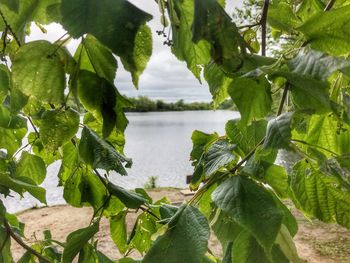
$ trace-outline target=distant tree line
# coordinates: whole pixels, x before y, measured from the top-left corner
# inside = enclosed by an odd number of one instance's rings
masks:
[[[133,103],[134,107],[126,109],[129,112],[139,112],[162,111],[189,111],[210,110],[214,110],[212,103],[206,102],[196,102],[186,103],[182,98],[176,102],[166,102],[162,100],[152,100],[146,96],[140,96],[136,98],[128,98]],[[232,100],[227,100],[222,103],[218,109],[225,110],[235,110],[234,104],[233,104]]]

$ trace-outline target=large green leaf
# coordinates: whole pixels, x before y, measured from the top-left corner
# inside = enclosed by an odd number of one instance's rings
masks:
[[[21,158],[16,166],[16,176],[25,177],[27,177],[31,179],[38,185],[40,185],[44,180],[46,176],[46,165],[44,161],[39,157],[35,155],[33,155],[27,152],[22,152]]]
[[[4,99],[10,90],[10,72],[8,68],[4,65],[2,63],[0,66],[0,103],[2,103]]]
[[[125,254],[125,253],[129,247],[127,243],[127,228],[125,219],[126,219],[127,212],[126,211],[122,211],[117,214],[117,215],[110,218],[110,234],[113,241],[117,247],[120,253]]]
[[[77,133],[79,126],[80,118],[79,113],[74,110],[70,108],[66,110],[60,110],[58,109],[45,111],[42,115],[39,128],[40,128],[40,138],[43,144],[52,151],[54,151],[61,146],[66,142],[71,140],[73,136]]]
[[[284,31],[288,32],[290,31],[297,26],[299,21],[295,14],[294,13],[291,5],[283,1],[275,1],[269,6],[268,15],[268,22],[273,28]]]
[[[92,113],[95,118],[99,120],[103,120],[103,124],[102,131],[104,138],[108,137],[116,126],[123,133],[127,123],[125,124],[123,108],[127,105],[126,100],[122,97],[114,86],[108,81],[104,79],[99,77],[91,72],[83,70],[79,74],[78,91],[78,95],[82,103],[86,109]]]
[[[12,61],[12,75],[13,85],[15,89],[18,89],[28,96],[32,96],[44,102],[56,103],[60,103],[64,102],[65,76],[65,59],[56,45],[54,45],[46,41],[34,41],[21,46]]]
[[[269,113],[270,113],[272,101],[271,96],[270,85],[268,81],[264,78],[259,79],[256,81],[246,78],[235,78],[231,83],[228,91],[230,95],[237,107],[240,112],[242,125],[246,124],[250,124],[254,120],[261,119],[265,117]]]
[[[244,125],[240,125],[239,120],[231,120],[226,123],[225,129],[227,135],[232,142],[237,145],[236,151],[238,152],[241,157],[245,157],[264,137],[266,132],[267,122],[266,120],[254,121],[248,126]]]
[[[122,175],[126,175],[127,173],[122,163],[126,163],[126,167],[130,167],[132,165],[132,161],[121,154],[114,149],[115,148],[102,139],[95,133],[87,127],[84,127],[79,145],[79,151],[80,155],[86,163],[90,165],[94,168],[99,168],[104,169],[108,171],[113,170],[121,174]]]
[[[210,92],[211,92],[214,104],[214,107],[218,107],[221,103],[227,99],[229,95],[228,92],[228,88],[232,80],[231,78],[227,77],[225,73],[214,63],[209,63],[211,64],[207,64],[204,68],[204,77],[205,79],[208,83]]]
[[[72,173],[78,169],[80,161],[79,159],[79,155],[77,146],[72,143],[66,143],[62,148],[62,160],[60,168],[58,175],[59,180],[59,184],[60,186],[65,184],[65,183]]]
[[[235,25],[230,17],[225,11],[223,7],[215,0],[195,0],[195,9],[193,25],[193,40],[196,44],[201,40],[206,40],[211,46],[211,58],[226,71],[232,73],[238,71],[243,65],[243,59],[240,54],[241,49],[245,49],[244,42]]]
[[[156,219],[149,214],[147,213],[143,213],[137,217],[136,225],[134,229],[135,233],[132,238],[130,242],[140,253],[143,253],[149,250],[153,244],[152,237],[157,231]]]
[[[313,16],[309,19],[302,25],[298,28],[305,36],[313,48],[323,51],[336,56],[341,55],[347,54],[350,50],[350,31],[349,27],[350,19],[350,6],[346,6],[340,8],[334,9],[327,12],[320,12]]]
[[[298,17],[303,21],[305,21],[317,13],[323,11],[325,7],[324,3],[320,0],[305,0],[300,4],[299,8],[296,13],[297,17]]]
[[[15,12],[18,12],[19,10],[19,0],[3,0],[2,2],[10,9]]]
[[[296,205],[299,208],[306,213],[319,219],[325,222],[335,222],[350,229],[350,185],[346,183],[334,174],[326,174],[320,170],[318,166],[310,161],[305,159],[300,161],[293,167],[293,171],[290,175],[290,184],[293,191]]]
[[[109,182],[107,186],[108,191],[113,195],[117,197],[125,206],[129,208],[136,209],[141,208],[139,207],[147,202],[147,201],[143,196],[139,194],[125,189],[121,187],[110,182]]]
[[[152,52],[152,41],[150,29],[144,24],[152,18],[150,15],[139,9],[126,0],[104,0],[100,1],[88,0],[62,0],[63,27],[75,38],[82,36],[87,33],[94,35],[100,42],[110,48],[116,54],[120,56],[125,68],[132,73],[134,84],[137,86],[139,76],[145,68],[147,62]]]
[[[46,190],[43,188],[37,186],[34,181],[27,177],[12,177],[8,174],[4,173],[0,173],[0,185],[1,185],[10,189],[16,192],[21,195],[26,191],[30,193],[30,194],[41,202],[46,204]]]
[[[66,245],[62,256],[62,263],[71,263],[78,253],[82,250],[85,245],[99,230],[99,226],[98,224],[94,224],[90,226],[89,227],[80,229],[69,234],[66,241]]]
[[[193,131],[191,139],[193,144],[193,148],[191,152],[191,160],[195,162],[196,160],[198,162],[203,154],[206,150],[208,146],[212,144],[212,143],[220,137],[217,133],[212,134],[208,134],[197,130],[194,131]]]
[[[87,35],[84,39],[81,45],[76,52],[75,59],[80,62],[80,69],[90,71],[97,74],[101,78],[105,79],[112,83],[115,78],[117,67],[117,61],[110,50],[99,42],[95,37],[91,35]]]
[[[338,118],[332,114],[325,114],[323,115],[314,115],[308,118],[304,121],[304,125],[306,125],[306,130],[305,132],[294,129],[293,132],[293,139],[300,140],[303,142],[297,145],[302,148],[306,149],[310,152],[315,149],[321,152],[326,156],[332,156],[337,154],[342,155],[349,154],[350,150],[350,126],[338,120]]]
[[[273,196],[263,187],[247,177],[243,176],[233,176],[220,185],[213,193],[212,197],[215,204],[226,213],[232,217],[236,222],[249,231],[266,251],[270,251],[275,241],[283,220],[283,213],[277,205],[273,198]]]
[[[142,263],[152,263],[156,262],[161,263],[176,263],[180,262],[187,263],[200,263],[203,256],[207,249],[209,234],[209,227],[206,218],[200,213],[198,209],[192,206],[186,206],[179,214],[174,216],[176,219],[175,226],[169,229],[164,235],[159,237],[143,259]]]
[[[274,149],[289,148],[289,146],[291,138],[291,123],[293,115],[292,111],[281,115],[276,118],[272,119],[268,122],[267,129],[266,138],[264,144],[264,148],[269,149],[269,148]]]
[[[304,48],[299,53],[296,57],[288,62],[288,66],[292,73],[308,76],[322,81],[326,81],[329,76],[335,71],[339,70],[346,73],[350,73],[350,61],[342,58],[339,58],[327,55],[327,54],[310,49]]]
[[[185,0],[183,1],[178,0],[170,2],[170,7],[168,11],[170,19],[172,22],[172,40],[173,42],[172,51],[179,60],[186,62],[188,68],[189,68],[196,78],[200,80],[201,72],[201,65],[204,65],[208,63],[210,58],[210,48],[208,44],[202,41],[196,44],[192,42],[192,27],[194,12],[194,5],[192,0]]]
[[[11,238],[8,238],[8,232],[1,224],[0,229],[0,240],[1,248],[2,248],[0,252],[0,262],[9,263],[10,263],[14,262],[12,257],[11,248]]]

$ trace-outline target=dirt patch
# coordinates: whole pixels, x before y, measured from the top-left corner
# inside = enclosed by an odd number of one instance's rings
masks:
[[[299,231],[295,238],[296,246],[301,257],[312,263],[350,263],[350,231],[335,224],[325,224],[316,220],[312,221],[306,220],[298,211],[294,210],[293,213],[296,217],[299,223]],[[54,240],[65,241],[66,237],[69,233],[81,228],[88,226],[93,213],[90,208],[75,208],[68,206],[56,206],[38,209],[33,209],[23,212],[18,215],[19,219],[26,224],[25,234],[27,238],[26,242],[31,243],[36,240],[43,239],[42,231],[46,229],[50,229]],[[97,236],[99,249],[108,256],[115,259],[121,257],[117,249],[109,235],[109,222],[105,218],[101,220],[100,230]],[[149,193],[154,200],[160,199],[166,195],[173,202],[181,202],[188,197],[184,197],[178,190],[172,189],[158,189],[149,191]],[[220,244],[214,236],[209,241],[209,246],[215,255],[219,255],[222,253]],[[12,248],[15,261],[25,252],[17,244],[13,243]],[[137,214],[130,214],[127,219],[130,230],[136,219]],[[140,255],[134,254],[130,256],[139,257]]]

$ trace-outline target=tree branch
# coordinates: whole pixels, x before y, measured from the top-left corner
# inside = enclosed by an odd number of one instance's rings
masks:
[[[262,30],[261,35],[262,39],[261,41],[262,43],[261,48],[261,52],[262,56],[266,56],[266,44],[267,26],[267,19],[269,4],[269,0],[264,0],[263,10],[261,19],[260,24],[261,22]]]
[[[330,0],[327,4],[324,10],[324,11],[328,11],[332,8],[335,3],[335,0]]]
[[[24,243],[20,237],[18,237],[16,233],[14,233],[11,227],[8,223],[6,219],[5,218],[3,222],[5,227],[8,232],[9,235],[22,247],[30,253],[38,258],[40,262],[48,263],[52,263],[54,262],[48,259],[26,244]]]

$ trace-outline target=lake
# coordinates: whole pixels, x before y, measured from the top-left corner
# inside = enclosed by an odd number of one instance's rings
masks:
[[[128,113],[128,118],[130,123],[126,131],[126,139],[125,154],[133,159],[133,164],[132,168],[128,170],[129,175],[123,177],[112,172],[110,178],[115,183],[126,188],[132,189],[138,187],[143,187],[151,175],[156,177],[156,185],[160,187],[175,187],[182,188],[186,187],[186,175],[192,174],[193,168],[189,160],[190,152],[192,148],[191,135],[195,129],[210,133],[215,131],[220,134],[224,134],[225,123],[231,119],[239,118],[239,113],[231,111],[186,111],[182,112],[161,112],[139,113]],[[59,168],[59,162],[48,167],[47,177],[42,186],[47,189],[47,197],[48,205],[63,204],[62,192],[62,188],[57,186],[57,172]],[[10,213],[24,210],[40,204],[37,200],[25,193],[25,198],[20,200],[18,196],[15,198],[7,198],[4,202]]]

